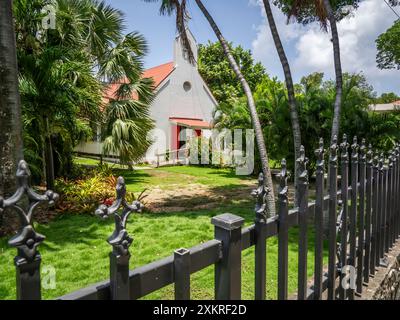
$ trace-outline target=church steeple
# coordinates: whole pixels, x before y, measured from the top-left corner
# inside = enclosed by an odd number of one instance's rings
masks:
[[[179,35],[175,38],[174,43],[174,64],[176,65],[189,64],[189,62],[187,58],[187,55],[182,45],[180,40],[180,36]],[[194,57],[196,63],[197,65],[198,53],[198,49],[196,40],[190,30],[188,28],[186,29],[188,37]]]

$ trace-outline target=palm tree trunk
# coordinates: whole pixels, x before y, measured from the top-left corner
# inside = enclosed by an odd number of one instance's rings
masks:
[[[332,35],[332,40],[334,55],[334,61],[336,80],[336,95],[334,107],[334,114],[331,133],[331,143],[333,143],[333,138],[339,135],[340,123],[341,104],[342,96],[342,84],[343,86],[340,52],[340,47],[336,21],[333,10],[329,1],[330,0],[323,0],[324,5],[330,24],[331,31]]]
[[[16,43],[13,16],[12,13],[12,0],[0,0],[0,129],[0,196],[7,196],[11,194],[15,191],[16,183],[16,179],[15,175],[18,162],[23,158],[22,145],[21,104],[18,86],[18,72],[16,50]]]
[[[220,42],[226,56],[230,64],[230,65],[240,82],[247,98],[249,110],[251,116],[261,160],[262,168],[266,183],[266,186],[270,191],[267,196],[267,214],[271,216],[275,215],[275,204],[274,191],[271,173],[268,160],[268,155],[266,149],[263,133],[260,123],[251,89],[250,88],[231,52],[229,47],[226,41],[214,20],[203,4],[201,0],[194,0],[208,21]]]
[[[45,140],[45,147],[44,145],[45,152],[45,156],[46,178],[46,185],[47,189],[52,189],[53,191],[55,182],[54,165],[53,151],[51,134],[50,129],[48,117],[45,117],[44,122],[46,127]]]
[[[301,132],[298,112],[296,104],[295,94],[292,76],[289,63],[278,32],[272,12],[269,0],[263,0],[267,18],[278,55],[280,59],[283,68],[288,95],[288,99],[290,108],[290,113],[292,128],[293,139],[294,143],[295,159],[299,158],[300,154],[301,140]],[[299,174],[297,166],[297,161],[295,161],[295,173],[294,177],[295,189],[295,206],[298,206],[298,176]]]

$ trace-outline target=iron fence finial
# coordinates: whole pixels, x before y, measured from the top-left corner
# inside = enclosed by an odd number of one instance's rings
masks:
[[[337,153],[338,149],[337,140],[337,136],[335,135],[329,149],[330,151],[329,157],[329,161],[331,165],[337,165]]]
[[[140,201],[133,201],[132,204],[128,204],[126,200],[126,185],[123,177],[119,177],[117,180],[116,191],[116,198],[112,205],[108,206],[104,204],[100,205],[95,212],[95,214],[103,219],[106,219],[112,215],[114,215],[115,224],[115,228],[112,234],[107,241],[113,248],[114,254],[124,256],[129,255],[129,248],[133,240],[129,235],[126,229],[127,221],[130,214],[134,212],[136,213],[141,212],[144,207]],[[121,213],[118,212],[121,207],[122,209]]]
[[[319,146],[314,152],[317,159],[316,165],[317,169],[317,172],[322,172],[324,168],[324,143],[323,138],[320,138],[319,141]]]
[[[369,144],[368,147],[367,154],[366,152],[367,163],[372,166],[373,164],[373,155],[372,144]]]
[[[43,196],[33,190],[30,183],[31,174],[27,163],[22,159],[18,164],[16,173],[17,181],[17,190],[9,199],[0,198],[0,213],[7,208],[12,209],[17,213],[21,222],[21,226],[17,234],[11,238],[8,242],[10,246],[17,248],[18,251],[18,255],[15,260],[16,264],[20,264],[38,259],[40,259],[40,255],[36,248],[44,241],[45,236],[36,232],[33,226],[33,214],[39,205],[47,202],[48,206],[53,206],[59,198],[58,194],[48,189]],[[21,200],[26,194],[28,201],[27,206],[23,203],[19,204]]]
[[[361,162],[365,163],[367,158],[367,153],[366,140],[363,138],[361,142],[360,149],[359,148],[360,154],[360,158]]]
[[[267,196],[269,192],[269,190],[265,185],[265,181],[263,173],[261,172],[258,177],[258,187],[251,192],[251,195],[256,198],[256,204],[255,208],[256,218],[263,222],[266,222],[268,217],[267,216],[267,208],[266,204],[267,200]]]
[[[288,178],[287,165],[286,159],[282,159],[281,162],[281,170],[278,176],[279,178],[279,187],[280,185],[279,192],[279,196],[286,195],[286,199],[288,190],[287,183]]]
[[[349,144],[347,140],[347,135],[345,134],[343,134],[342,144],[341,142],[340,146],[341,156],[342,162],[347,162],[348,160],[348,152]]]
[[[353,138],[353,142],[351,146],[351,151],[352,149],[351,155],[352,161],[353,163],[357,163],[359,159],[359,152],[358,154],[359,148],[358,140],[357,136],[354,136]]]
[[[383,170],[384,162],[385,158],[384,160],[384,156],[383,152],[381,153],[380,153],[378,162],[378,166],[380,170]]]
[[[296,159],[296,161],[298,165],[298,173],[299,171],[298,177],[300,181],[300,183],[305,184],[309,183],[308,182],[308,177],[307,164],[309,161],[309,160],[305,155],[305,149],[303,145],[301,145],[300,150],[300,155],[298,159]]]

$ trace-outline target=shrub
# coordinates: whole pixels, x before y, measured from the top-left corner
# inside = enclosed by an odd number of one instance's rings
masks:
[[[86,172],[84,176],[82,176],[78,179],[56,179],[56,190],[60,195],[60,200],[57,207],[57,212],[78,213],[93,213],[101,203],[102,204],[111,205],[115,199],[115,189],[117,182],[117,177],[114,176],[111,168],[106,164],[102,164],[96,168]],[[126,194],[126,200],[129,204],[138,199],[134,193],[128,191]],[[145,198],[144,191],[139,196],[141,200]]]
[[[66,180],[60,179],[56,180],[56,189],[60,194],[60,199],[58,207],[58,210],[62,212],[85,213],[94,212],[98,205],[105,202],[112,202],[115,196],[115,186],[110,183],[112,179],[108,179],[99,174],[94,176],[83,179],[73,180]]]

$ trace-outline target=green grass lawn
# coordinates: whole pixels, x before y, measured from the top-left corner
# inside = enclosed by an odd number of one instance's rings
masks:
[[[77,156],[73,158],[74,163],[78,165],[91,166],[98,166],[100,163],[100,161],[101,160],[92,158],[80,157]],[[127,167],[117,163],[105,161],[102,162],[105,163],[109,165],[110,167],[124,169]]]
[[[56,271],[57,287],[53,290],[43,290],[43,297],[49,300],[107,278],[109,273],[108,262],[108,254],[111,248],[104,240],[113,232],[113,220],[103,221],[90,215],[63,215],[47,225],[36,225],[38,231],[48,237],[39,249],[42,255],[42,266],[53,266]],[[133,236],[134,240],[130,250],[132,255],[130,268],[135,268],[172,254],[175,249],[183,247],[189,248],[213,238],[213,227],[210,222],[212,216],[226,212],[230,212],[245,217],[247,225],[253,222],[253,214],[249,205],[242,204],[215,210],[179,213],[149,214],[140,214],[131,216],[128,226],[129,233]],[[15,272],[13,261],[16,250],[8,247],[6,239],[0,239],[0,299],[15,299]],[[192,275],[192,299],[213,299],[214,292],[213,271],[213,266]],[[254,247],[243,251],[242,280],[242,295],[244,299],[254,299]],[[268,298],[276,299],[277,283],[277,237],[268,240],[267,259],[267,282]],[[295,292],[297,284],[297,229],[293,228],[290,233],[289,256],[289,292]],[[171,285],[147,296],[146,299],[173,299],[173,286]],[[309,244],[309,277],[313,272],[313,237],[311,232]]]
[[[163,189],[177,189],[185,187],[185,183],[198,184],[210,187],[237,188],[243,186],[243,181],[248,180],[252,181],[256,184],[254,177],[242,176],[237,176],[231,169],[217,169],[202,167],[188,166],[177,166],[175,167],[168,167],[156,168],[148,170],[141,170],[141,169],[132,171],[126,170],[116,170],[115,173],[124,177],[127,184],[128,191],[137,192],[141,191],[146,188],[151,188],[155,187]]]
[[[117,164],[109,164],[114,170],[115,175],[120,175],[124,177],[129,191],[135,192],[139,192],[146,188],[157,187],[163,189],[178,188],[184,186],[183,182],[198,184],[206,186],[215,187],[233,188],[241,186],[244,180],[253,180],[256,185],[256,178],[247,176],[237,176],[233,170],[226,168],[213,168],[197,166],[175,166],[146,169],[141,169],[129,170],[124,167]],[[89,158],[75,157],[74,162],[78,164],[95,166],[99,164],[98,160]]]
[[[37,231],[47,237],[40,249],[42,256],[42,266],[53,266],[56,271],[56,289],[43,290],[43,299],[51,299],[108,278],[109,274],[109,266],[108,255],[111,249],[106,240],[113,230],[114,224],[113,219],[105,221],[90,215],[63,214],[47,225],[36,224]],[[145,213],[132,215],[128,223],[128,230],[134,241],[131,247],[131,269],[147,264],[172,254],[174,250],[183,247],[188,248],[213,239],[213,227],[210,222],[212,216],[228,212],[242,216],[248,226],[254,222],[254,203],[250,201],[233,201],[231,203],[222,205],[216,209],[166,213]],[[179,195],[179,188],[184,188],[188,181],[217,188],[227,188],[240,187],[246,177],[238,177],[229,170],[194,167],[166,167],[152,170],[119,171],[126,179],[130,191],[140,191],[145,187],[157,185],[163,188],[176,188]],[[13,260],[16,250],[8,246],[7,239],[3,238],[0,242],[0,299],[14,299],[16,294],[15,289],[15,271]],[[192,299],[214,299],[214,266],[210,267],[192,275]],[[244,251],[242,257],[242,298],[247,299],[254,299],[254,247]],[[277,254],[278,250],[277,237],[268,240],[267,255],[267,286],[268,298],[275,299],[277,292]],[[298,236],[296,228],[291,228],[290,233],[289,256],[289,292],[295,292],[297,284],[297,248]],[[173,284],[143,298],[145,299],[173,299]],[[313,275],[313,233],[310,229],[308,275]]]

